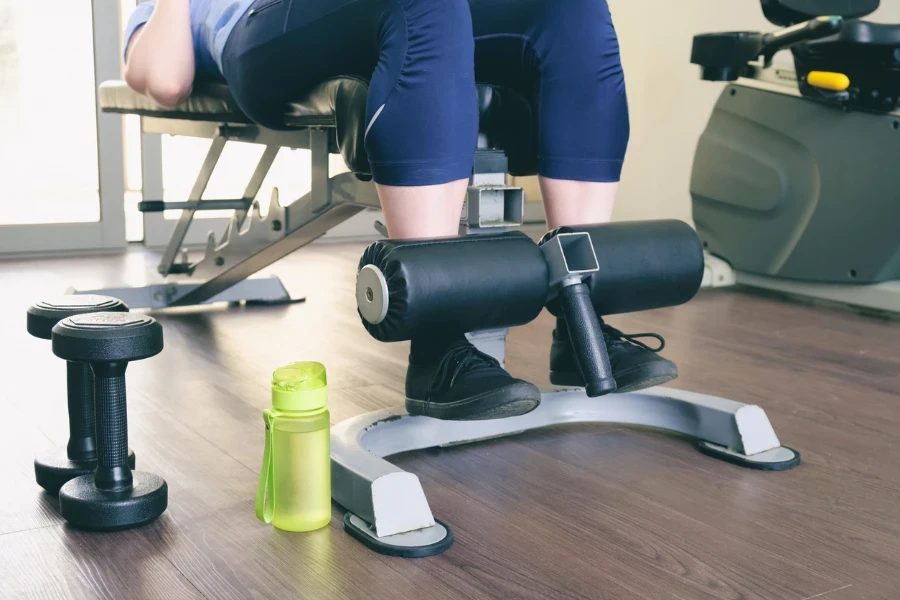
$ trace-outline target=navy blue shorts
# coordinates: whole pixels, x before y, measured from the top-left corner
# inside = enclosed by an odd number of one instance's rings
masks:
[[[475,82],[508,86],[531,98],[538,110],[539,174],[550,178],[602,182],[618,182],[629,137],[629,120],[626,94],[617,38],[606,0],[258,0],[232,30],[222,59],[225,78],[241,108],[255,121],[270,128],[284,129],[284,105],[319,82],[342,74],[371,78],[367,108],[366,148],[376,183],[399,186],[433,185],[468,178],[472,171],[478,124]]]

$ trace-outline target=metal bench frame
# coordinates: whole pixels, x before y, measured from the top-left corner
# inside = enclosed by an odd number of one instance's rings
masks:
[[[408,557],[426,556],[444,551],[454,541],[449,525],[435,519],[418,478],[385,460],[387,456],[428,448],[454,446],[498,438],[549,426],[574,423],[604,423],[649,427],[685,435],[697,440],[699,450],[707,455],[745,467],[773,471],[790,469],[800,463],[800,454],[782,445],[762,408],[721,398],[667,388],[654,389],[590,399],[582,390],[546,391],[538,409],[524,416],[490,421],[442,421],[426,417],[410,416],[402,409],[386,409],[349,419],[333,427],[331,436],[332,494],[333,500],[348,510],[344,520],[345,530],[372,549],[384,554]]]
[[[157,270],[161,276],[183,275],[190,279],[186,282],[168,282],[141,287],[94,290],[72,290],[76,293],[103,293],[118,297],[134,308],[163,308],[226,301],[291,302],[290,294],[276,277],[248,279],[253,274],[320,237],[336,226],[362,211],[381,208],[373,185],[348,172],[329,177],[329,135],[333,135],[333,127],[312,128],[289,131],[275,131],[255,125],[221,123],[197,120],[142,117],[142,132],[212,139],[211,144],[187,200],[202,206],[202,197],[228,140],[265,145],[264,151],[242,195],[244,210],[236,210],[222,238],[218,240],[211,231],[208,235],[204,256],[192,262],[182,244],[198,209],[183,208]],[[311,153],[311,189],[306,195],[287,206],[282,206],[275,192],[270,202],[268,214],[262,218],[256,196],[278,153],[281,148],[308,149]]]

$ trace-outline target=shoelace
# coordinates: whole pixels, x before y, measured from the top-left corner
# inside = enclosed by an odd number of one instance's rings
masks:
[[[626,342],[655,353],[661,352],[666,346],[665,340],[661,335],[653,333],[647,333],[627,334],[605,323],[601,323],[601,328],[605,335],[617,341]],[[653,348],[638,339],[641,338],[651,338],[656,340],[660,343],[658,348]]]
[[[428,387],[428,391],[426,399],[426,405],[430,403],[433,393],[437,390],[443,388],[445,383],[447,388],[451,388],[459,376],[475,369],[487,366],[500,368],[500,363],[494,358],[481,352],[468,342],[457,342],[449,348],[436,367],[432,380]],[[449,377],[449,383],[446,382]]]

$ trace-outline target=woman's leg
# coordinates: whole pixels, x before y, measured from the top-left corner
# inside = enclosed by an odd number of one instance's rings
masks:
[[[610,222],[630,131],[627,100],[617,38],[606,0],[468,0],[472,10],[476,45],[476,76],[478,80],[509,86],[532,99],[537,111],[538,143],[540,182],[549,228]]]
[[[540,175],[539,180],[549,229],[553,230],[565,226],[571,226],[607,223],[611,221],[619,182],[597,182],[554,179]]]
[[[476,75],[478,80],[512,87],[531,99],[537,113],[539,173],[549,229],[610,222],[630,130],[627,100],[617,38],[606,0],[468,0],[472,9],[476,46]],[[604,323],[602,327],[614,375],[620,391],[631,391],[665,383],[677,376],[677,367],[641,343]],[[575,386],[584,384],[570,341],[566,321],[558,317],[551,349],[551,383]]]
[[[471,17],[465,0],[398,0],[403,8],[403,20],[392,19],[382,25],[381,59],[370,84],[369,115],[366,144],[390,237],[394,239],[430,238],[456,236],[469,176],[473,167],[478,125],[474,72],[474,41],[471,35]]]
[[[283,126],[284,104],[319,82],[341,75],[371,76],[367,104],[365,144],[391,238],[456,237],[467,183],[473,168],[478,125],[471,15],[466,0],[292,0],[281,15],[267,2],[256,17],[238,23],[225,51],[225,75],[243,109],[255,120],[270,127]],[[421,338],[412,340],[406,383],[406,406],[410,413],[448,419],[485,419],[519,415],[534,409],[541,402],[538,388],[510,376],[497,361],[477,351],[461,333],[439,337],[424,331]]]
[[[471,17],[465,0],[295,0],[272,5],[270,0],[261,0],[260,10],[243,18],[235,27],[228,42],[223,61],[226,78],[241,107],[253,120],[273,128],[283,128],[284,105],[316,84],[339,75],[371,77],[367,104],[365,144],[391,238],[424,238],[456,235],[467,182],[473,166],[478,120],[474,76]]]
[[[459,235],[460,218],[468,184],[468,178],[433,186],[398,186],[376,185],[390,239],[414,239],[451,237]]]

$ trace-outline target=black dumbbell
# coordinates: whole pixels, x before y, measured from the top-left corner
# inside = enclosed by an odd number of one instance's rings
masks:
[[[128,362],[148,358],[163,350],[163,333],[161,325],[151,317],[134,313],[107,313],[77,315],[61,320],[52,330],[52,351],[61,358],[71,361],[89,363],[94,374],[97,442],[97,467],[95,473],[72,479],[59,490],[60,515],[75,527],[97,530],[121,529],[136,526],[156,519],[167,508],[167,484],[160,476],[140,471],[132,471],[128,464],[128,442],[125,373]]]
[[[93,473],[96,468],[95,416],[93,375],[88,364],[71,362],[67,363],[68,409],[70,435],[67,446],[55,448],[37,455],[34,463],[36,482],[49,493],[56,495],[63,484],[76,477]],[[118,299],[95,295],[68,295],[35,304],[27,310],[27,331],[35,337],[50,340],[53,327],[62,319],[80,314],[99,312],[128,312],[128,307]],[[129,465],[134,468],[134,453],[129,453]]]

